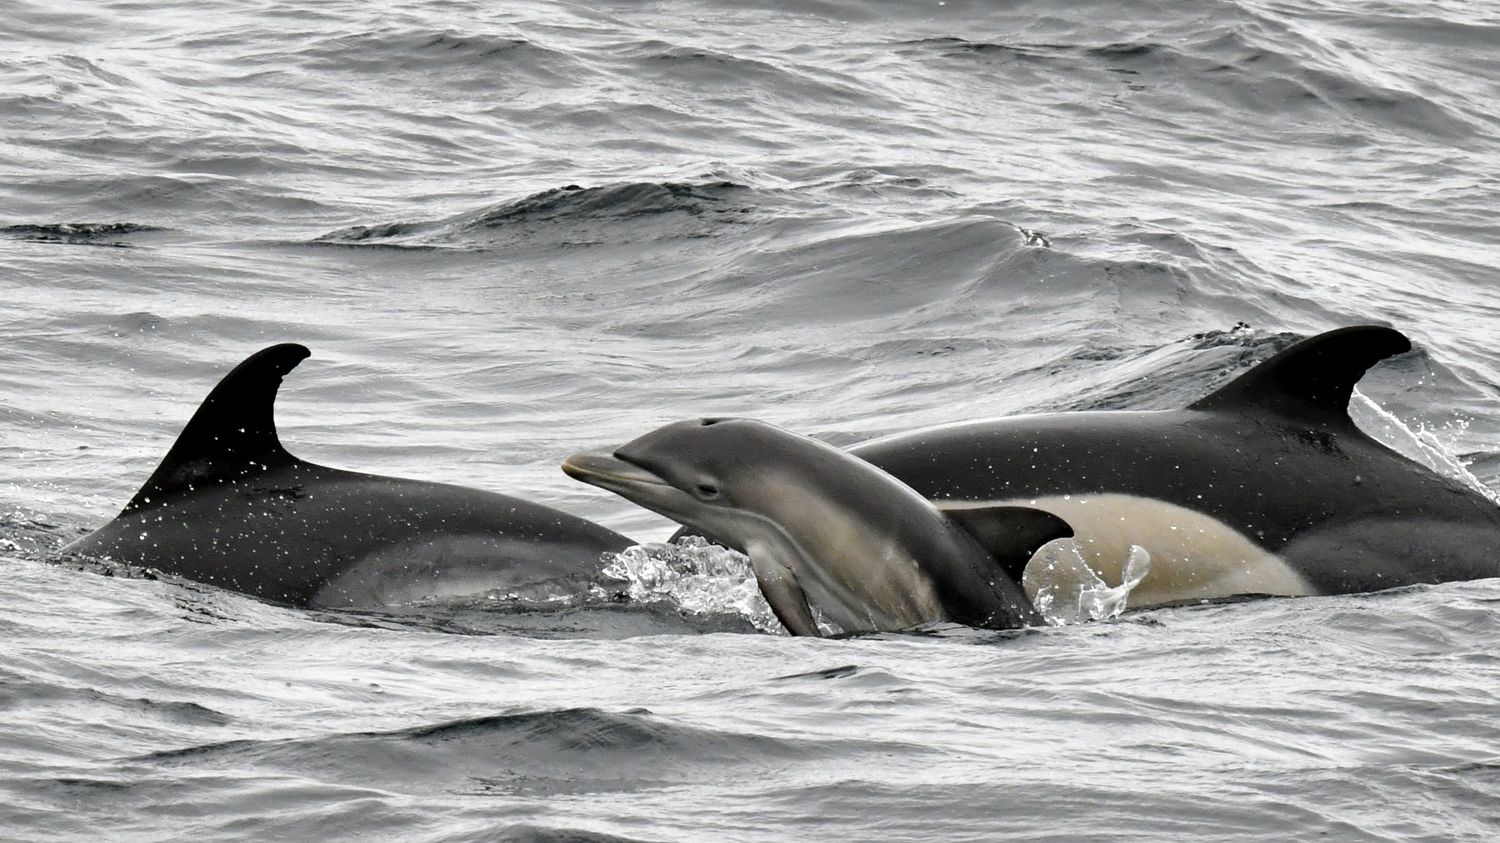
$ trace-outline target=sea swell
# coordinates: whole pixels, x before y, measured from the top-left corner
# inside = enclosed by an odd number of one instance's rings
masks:
[[[717,776],[753,777],[789,764],[814,763],[820,758],[849,758],[889,751],[891,744],[878,740],[787,740],[764,735],[734,733],[676,723],[642,710],[614,712],[581,708],[485,716],[385,732],[372,732],[280,740],[241,740],[157,752],[122,761],[126,766],[189,767],[199,771],[256,769],[305,776],[349,786],[370,786],[400,774],[403,792],[530,793],[584,793],[594,790],[653,789],[688,783],[710,770]]]
[[[628,241],[641,236],[669,239],[713,236],[723,226],[750,222],[744,217],[754,212],[749,188],[727,181],[697,183],[636,183],[587,188],[572,184],[439,219],[355,226],[324,234],[313,241],[324,244],[397,246],[411,248],[445,247],[478,250],[538,242],[564,247]],[[660,216],[671,217],[665,221],[651,218]]]

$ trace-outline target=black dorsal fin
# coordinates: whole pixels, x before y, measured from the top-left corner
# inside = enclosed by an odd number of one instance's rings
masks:
[[[1019,583],[1029,560],[1041,546],[1052,540],[1072,537],[1075,531],[1061,517],[1037,508],[1010,505],[972,506],[960,502],[938,501],[937,505],[942,512],[971,535],[987,550],[1014,581]]]
[[[1333,330],[1296,342],[1188,407],[1197,410],[1213,410],[1229,408],[1252,408],[1269,410],[1283,416],[1328,425],[1349,425],[1348,405],[1354,386],[1373,365],[1384,359],[1411,350],[1411,341],[1397,330],[1380,326],[1356,326]]]
[[[280,444],[274,421],[274,402],[281,379],[311,353],[300,344],[280,344],[261,350],[240,363],[217,384],[197,410],[161,463],[123,511],[128,512],[152,505],[162,499],[197,488],[230,481],[271,468],[297,462]]]

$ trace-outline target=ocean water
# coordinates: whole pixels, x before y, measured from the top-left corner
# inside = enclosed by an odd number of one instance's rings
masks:
[[[1500,13],[1488,2],[825,2],[818,0],[659,2],[10,2],[0,71],[0,839],[565,841],[996,840],[1493,840],[1500,831],[1500,580],[1374,594],[1177,608],[1000,635],[960,629],[813,641],[778,635],[740,560],[720,550],[660,546],[673,525],[560,473],[564,455],[619,444],[666,421],[705,414],[748,414],[841,444],[930,424],[1033,411],[1181,405],[1298,336],[1349,323],[1393,324],[1419,347],[1366,377],[1367,422],[1500,489],[1500,116]],[[58,564],[55,549],[109,519],[144,481],[215,380],[255,349],[288,340],[314,352],[282,386],[277,423],[292,452],[325,464],[521,494],[596,519],[646,544],[613,563],[631,585],[539,607],[492,596],[383,613],[307,612],[108,564]]]

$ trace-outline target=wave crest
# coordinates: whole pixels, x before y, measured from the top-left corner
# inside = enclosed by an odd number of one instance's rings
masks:
[[[352,226],[316,237],[314,242],[329,244],[479,248],[495,247],[510,241],[539,239],[561,241],[561,245],[578,245],[611,239],[610,225],[625,225],[644,218],[679,217],[673,224],[656,223],[647,235],[655,240],[678,236],[710,236],[717,225],[736,221],[754,209],[747,201],[735,201],[748,194],[750,188],[733,182],[720,180],[699,183],[639,182],[586,188],[575,184],[550,189],[445,218]]]

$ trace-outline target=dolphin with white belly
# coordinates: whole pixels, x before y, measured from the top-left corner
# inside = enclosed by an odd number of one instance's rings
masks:
[[[602,554],[630,547],[630,540],[601,526],[547,506],[500,494],[440,483],[351,472],[308,463],[287,452],[278,438],[272,409],[281,379],[310,354],[304,346],[282,343],[253,354],[222,379],[197,410],[155,472],[115,519],[65,548],[64,552],[113,559],[289,604],[331,607],[380,606],[433,597],[466,595],[494,590],[575,589],[599,574]]]
[[[1500,508],[1473,488],[1413,462],[1358,430],[1347,411],[1354,384],[1377,362],[1410,349],[1409,339],[1391,328],[1366,326],[1335,330],[1300,341],[1183,409],[1163,411],[1087,411],[1024,416],[962,423],[895,435],[855,446],[849,451],[890,473],[941,507],[1035,506],[1065,519],[1073,527],[1078,551],[1109,585],[1118,585],[1133,544],[1150,553],[1150,571],[1128,597],[1132,607],[1243,595],[1304,595],[1366,592],[1394,587],[1500,576]]]
[[[613,491],[638,504],[713,535],[724,536],[748,554],[760,588],[783,625],[797,636],[820,634],[810,606],[847,632],[903,629],[930,622],[950,621],[983,628],[1015,628],[1043,622],[1017,581],[1019,573],[1040,545],[1072,534],[1064,520],[1037,509],[1017,506],[967,508],[950,516],[883,471],[827,444],[752,419],[701,419],[668,424],[621,447],[611,456],[580,454],[567,458],[562,469],[576,479]]]

